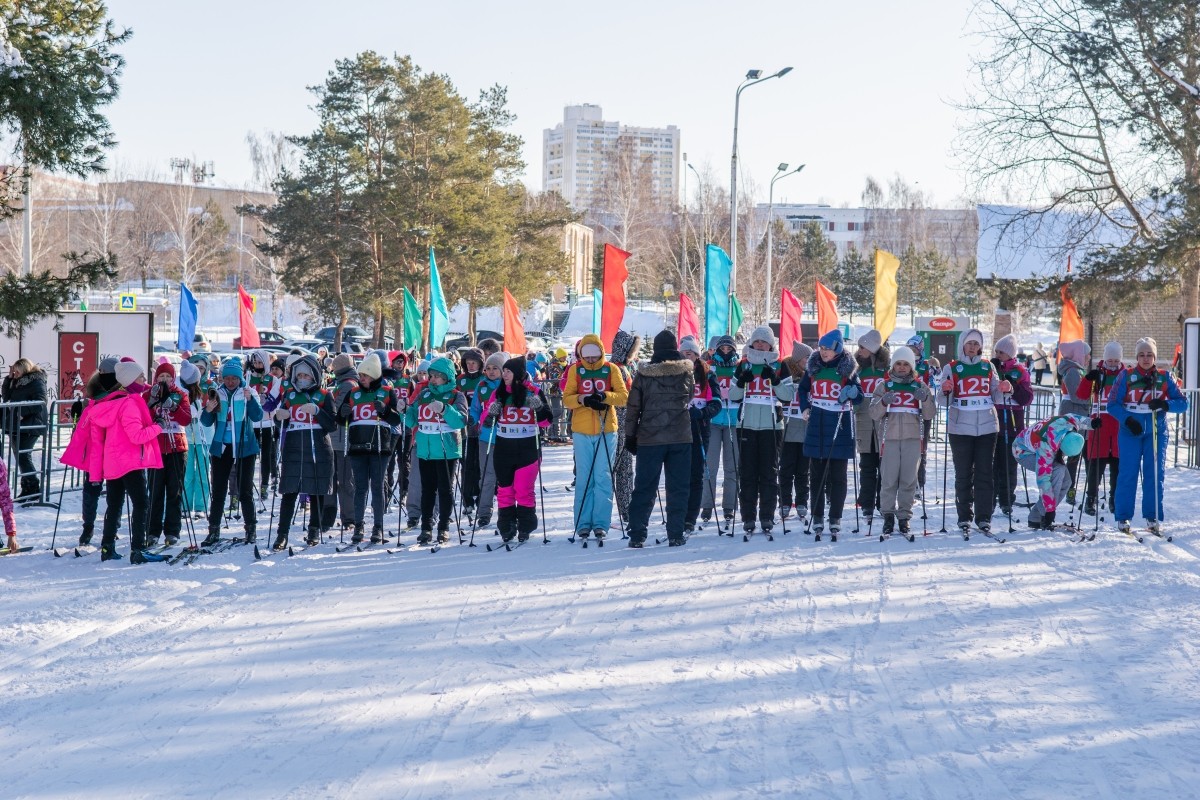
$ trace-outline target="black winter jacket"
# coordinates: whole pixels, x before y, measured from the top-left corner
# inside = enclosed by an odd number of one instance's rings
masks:
[[[686,359],[647,364],[641,368],[634,379],[627,404],[626,425],[626,439],[635,439],[638,447],[655,445],[688,444],[692,443],[692,422],[689,407],[694,391],[693,363]]]

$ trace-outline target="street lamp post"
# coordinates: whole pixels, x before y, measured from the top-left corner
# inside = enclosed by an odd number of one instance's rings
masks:
[[[773,238],[773,189],[776,181],[785,176],[797,174],[804,169],[806,164],[802,164],[794,170],[789,171],[789,165],[785,163],[779,163],[776,174],[772,178],[769,185],[769,199],[767,221],[767,256],[765,308],[765,318],[764,323],[769,325],[771,313],[772,297]]]
[[[687,184],[687,154],[683,153],[683,160],[685,167],[683,171],[683,221],[681,227],[682,257],[682,266],[681,285],[686,288],[688,279],[690,274],[688,264],[687,241],[688,207]]]
[[[731,162],[731,175],[730,192],[731,196],[730,245],[731,274],[730,279],[730,306],[736,293],[737,263],[737,226],[738,204],[737,184],[738,132],[738,120],[740,108],[740,94],[744,89],[772,78],[782,77],[792,70],[792,67],[786,67],[771,75],[763,77],[762,70],[753,69],[747,72],[745,79],[736,91]],[[732,313],[729,313],[729,334],[733,335],[732,324]]]

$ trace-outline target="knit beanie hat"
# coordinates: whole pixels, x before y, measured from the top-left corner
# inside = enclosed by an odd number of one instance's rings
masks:
[[[924,340],[922,336],[918,335],[914,335],[906,341],[905,345],[912,349],[919,359],[924,349]]]
[[[453,382],[456,377],[456,373],[453,363],[447,357],[438,357],[429,364],[428,369],[431,372],[437,372],[445,376],[449,382]]]
[[[425,358],[420,361],[417,369],[417,373],[427,373],[429,370],[432,362],[429,358]]]
[[[1123,351],[1121,343],[1116,341],[1111,341],[1104,346],[1103,356],[1105,360],[1112,360],[1121,361],[1123,358]]]
[[[911,367],[915,368],[916,362],[916,358],[911,348],[904,346],[900,346],[892,353],[891,362],[892,368],[899,362],[905,362]]]
[[[373,352],[362,360],[356,370],[360,373],[368,376],[373,380],[378,380],[382,374],[382,365],[378,356],[375,352]]]
[[[776,346],[776,342],[775,337],[770,327],[764,326],[755,327],[747,341],[747,345],[752,346],[755,342],[760,341],[766,342],[773,351]]]
[[[286,359],[282,356],[276,356],[271,363],[271,370],[278,369],[282,372],[286,372]]]
[[[1081,365],[1087,361],[1090,354],[1090,346],[1082,340],[1073,340],[1075,341],[1064,342],[1059,345],[1059,354],[1063,357]]]
[[[354,363],[353,358],[348,354],[342,353],[334,357],[331,367],[332,372],[336,375],[342,373],[347,370],[354,370]],[[379,377],[378,375],[373,377]]]
[[[1015,357],[1016,353],[1017,345],[1015,337],[1010,333],[996,341],[993,346],[993,351],[996,357],[1006,360]]]
[[[841,331],[835,328],[821,336],[818,342],[819,347],[832,350],[836,353],[841,354],[844,350],[843,337]]]
[[[491,368],[502,369],[505,363],[509,360],[510,356],[509,354],[502,351],[498,351],[488,356],[485,362],[485,368]]]
[[[243,374],[243,370],[241,360],[235,357],[226,359],[222,364],[220,374],[222,378],[227,377],[236,377],[242,380]]]
[[[173,365],[168,361],[164,360],[158,364],[154,371],[154,380],[157,381],[161,374],[166,373],[173,379],[176,377],[176,371]]]
[[[678,350],[678,343],[674,334],[668,330],[663,330],[653,338],[653,352],[658,353]]]
[[[858,346],[863,348],[873,355],[877,353],[882,345],[882,335],[878,330],[872,329],[860,337],[857,342]]]
[[[270,354],[268,351],[261,349],[256,349],[251,352],[249,364],[252,368],[254,361],[258,360],[261,364],[265,372],[271,366],[271,359]]]
[[[97,369],[100,374],[114,374],[116,365],[119,361],[118,358],[109,356],[100,361]]]
[[[1144,337],[1138,340],[1135,351],[1135,354],[1140,351],[1149,348],[1157,359],[1157,344],[1155,339],[1151,337]]]
[[[736,351],[736,342],[730,335],[724,335],[716,338],[715,346],[711,348],[714,352],[722,346],[728,346],[732,348]]]
[[[800,341],[794,341],[792,348],[791,357],[796,361],[802,365],[806,364],[814,349]]]
[[[692,353],[698,356],[701,354],[702,350],[696,337],[688,335],[682,338],[679,343],[679,350],[683,353]]]
[[[120,361],[115,366],[114,370],[118,383],[123,387],[128,387],[136,382],[139,377],[143,375],[143,370],[137,363],[130,361]]]
[[[1082,452],[1085,442],[1084,437],[1079,433],[1075,431],[1071,431],[1064,435],[1060,443],[1060,450],[1066,457],[1073,457],[1077,456]]]
[[[181,363],[179,370],[179,378],[182,383],[186,385],[194,385],[199,383],[201,375],[200,371],[196,365],[189,361],[185,361]]]

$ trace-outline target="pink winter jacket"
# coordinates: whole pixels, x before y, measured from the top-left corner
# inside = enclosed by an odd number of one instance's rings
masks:
[[[85,470],[92,480],[111,480],[120,478],[136,469],[161,469],[163,465],[157,439],[162,433],[161,428],[152,422],[148,408],[141,396],[118,391],[88,407],[86,418],[82,417],[70,444],[62,457],[63,463]],[[82,434],[87,435],[81,442],[81,452],[73,453],[72,449]]]

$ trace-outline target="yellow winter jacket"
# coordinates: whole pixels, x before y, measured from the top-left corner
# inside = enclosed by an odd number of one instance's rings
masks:
[[[602,424],[604,433],[616,432],[618,426],[615,408],[625,406],[628,399],[628,391],[620,369],[602,357],[592,362],[580,360],[568,366],[563,393],[563,405],[572,411],[572,432],[584,435],[596,435],[600,433]],[[608,373],[603,378],[607,384],[603,401],[611,407],[605,415],[584,405],[583,399],[595,391],[588,383],[596,373]],[[596,344],[603,350],[600,338],[594,334],[588,334],[579,342],[576,353],[586,344]]]

